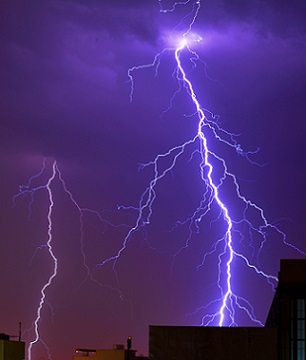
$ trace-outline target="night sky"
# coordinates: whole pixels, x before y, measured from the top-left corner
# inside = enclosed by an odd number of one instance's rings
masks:
[[[18,322],[22,322],[22,339],[28,344],[35,339],[34,325],[43,287],[53,273],[54,262],[46,245],[48,241],[57,260],[57,275],[45,292],[46,296],[38,324],[41,340],[32,346],[32,359],[70,359],[75,348],[112,348],[112,344],[125,343],[127,336],[133,336],[133,347],[141,354],[148,354],[148,325],[199,325],[207,323],[205,315],[218,312],[221,292],[218,287],[218,259],[224,248],[225,223],[215,201],[208,205],[209,189],[200,176],[199,139],[187,146],[174,167],[155,185],[152,215],[147,207],[139,220],[137,208],[142,195],[154,177],[154,158],[194,138],[197,134],[198,117],[187,90],[176,79],[174,50],[193,19],[197,5],[195,0],[175,6],[173,1],[99,0],[3,0],[0,6],[1,69],[0,144],[1,188],[0,214],[1,262],[0,332],[18,335]],[[251,265],[271,276],[277,276],[280,258],[305,258],[306,141],[305,104],[306,89],[305,0],[284,1],[204,0],[189,35],[193,58],[186,48],[181,54],[182,63],[208,121],[216,121],[217,135],[236,143],[236,148],[219,141],[208,130],[207,139],[211,151],[226,161],[228,173],[235,174],[241,195],[262,209],[270,226],[264,228],[259,209],[244,207],[241,199],[237,198],[231,176],[222,180],[221,161],[211,155],[215,168],[214,179],[221,187],[220,193],[236,226],[233,232],[233,245],[236,252],[247,257]],[[273,295],[272,284],[247,266],[241,257],[235,256],[232,265],[233,292],[253,305],[255,319],[264,324]],[[259,326],[238,308],[235,320],[240,326]],[[132,67],[153,63],[155,55],[165,50],[157,68],[147,66],[132,71],[133,85],[128,75]],[[159,158],[158,171],[163,172],[173,161],[172,154]],[[202,220],[195,225],[193,215],[201,203],[204,208],[196,213]],[[55,176],[48,187],[55,161],[57,165]],[[224,275],[225,253],[221,267]],[[209,325],[218,325],[219,317]],[[150,224],[143,225],[149,215]],[[243,211],[249,222],[243,221]],[[131,84],[134,89],[131,103]],[[137,221],[141,224],[134,232]]]

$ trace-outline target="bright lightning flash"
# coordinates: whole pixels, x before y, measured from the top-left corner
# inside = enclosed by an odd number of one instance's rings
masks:
[[[245,237],[241,230],[243,224],[252,241],[253,234],[261,238],[257,259],[262,249],[267,241],[268,231],[274,231],[276,235],[281,237],[283,244],[293,248],[300,253],[305,254],[286,241],[286,235],[274,225],[269,223],[260,207],[243,196],[236,176],[229,171],[225,158],[213,150],[210,139],[214,139],[233,150],[239,155],[244,156],[248,162],[254,163],[250,157],[256,152],[244,152],[234,135],[221,128],[217,121],[217,117],[201,106],[197,96],[192,82],[188,77],[181,60],[183,53],[185,60],[187,53],[194,69],[196,62],[201,60],[197,53],[191,49],[193,43],[201,41],[201,37],[191,33],[192,27],[196,20],[202,3],[196,0],[193,4],[192,16],[187,29],[182,35],[175,48],[167,48],[157,54],[151,64],[135,66],[129,69],[128,74],[131,84],[131,91],[130,98],[132,102],[135,89],[134,85],[133,72],[153,67],[157,76],[162,56],[172,53],[176,64],[174,72],[174,77],[178,84],[178,89],[170,100],[170,106],[164,113],[172,108],[173,101],[178,93],[184,91],[186,96],[190,98],[194,107],[194,113],[198,118],[197,132],[193,138],[171,149],[165,153],[157,155],[154,160],[142,165],[142,169],[150,166],[154,168],[154,176],[141,197],[138,206],[134,208],[138,213],[137,221],[124,240],[123,247],[113,259],[115,265],[122,251],[126,248],[129,238],[136,232],[150,223],[153,212],[153,206],[157,195],[156,184],[173,170],[178,160],[185,152],[188,147],[197,145],[197,150],[193,151],[192,158],[199,154],[199,174],[205,190],[197,208],[192,216],[185,221],[177,224],[189,224],[189,236],[186,240],[185,245],[175,255],[187,247],[194,232],[199,232],[199,224],[204,216],[216,205],[219,210],[218,220],[222,219],[224,230],[223,236],[215,242],[210,251],[203,256],[203,261],[198,267],[203,266],[208,256],[216,253],[218,258],[217,280],[220,296],[196,311],[204,311],[214,304],[217,310],[212,313],[206,313],[202,319],[201,325],[237,326],[236,313],[242,310],[255,324],[264,325],[255,317],[254,309],[249,301],[235,293],[233,285],[235,281],[233,271],[233,262],[239,260],[257,275],[263,277],[273,289],[277,283],[277,277],[266,273],[259,268],[258,264],[254,264],[238,250],[235,239]],[[240,220],[234,219],[227,204],[223,189],[229,182],[234,189],[236,198],[243,204]],[[190,4],[192,1],[178,2],[169,10],[163,9],[159,0],[162,12],[173,12],[177,6]],[[166,157],[171,164],[164,170],[160,164]],[[256,213],[257,221],[253,224],[248,213]]]
[[[237,141],[235,136],[220,127],[217,117],[201,106],[193,83],[190,79],[184,65],[188,56],[193,70],[198,62],[202,62],[198,54],[192,49],[194,44],[201,41],[201,37],[192,32],[192,27],[196,20],[201,7],[201,2],[188,0],[175,3],[170,9],[163,9],[162,0],[159,0],[160,12],[167,13],[175,11],[177,7],[191,5],[191,9],[174,30],[182,27],[188,19],[187,30],[182,32],[176,45],[159,52],[150,64],[135,66],[128,70],[128,75],[131,85],[130,99],[132,102],[135,89],[133,72],[153,68],[157,76],[162,57],[171,55],[175,62],[173,75],[178,87],[174,93],[164,114],[172,108],[175,97],[180,93],[184,93],[191,101],[193,108],[192,116],[196,118],[196,132],[193,137],[185,142],[157,155],[152,161],[141,165],[141,169],[151,167],[154,174],[140,198],[137,206],[119,206],[119,209],[135,211],[137,215],[134,225],[128,229],[119,250],[112,256],[101,261],[94,270],[110,262],[117,277],[116,264],[135,233],[145,231],[150,223],[157,194],[157,184],[174,170],[179,159],[191,149],[191,160],[197,160],[200,179],[204,190],[192,215],[183,221],[178,221],[176,226],[187,225],[189,232],[184,245],[175,253],[174,257],[189,246],[193,234],[200,232],[200,223],[213,208],[218,208],[218,215],[216,221],[222,221],[223,234],[214,242],[209,251],[204,254],[198,270],[204,265],[208,257],[214,255],[218,258],[216,271],[219,297],[197,309],[196,312],[205,312],[200,325],[238,326],[236,313],[241,311],[247,315],[252,322],[262,325],[261,321],[257,319],[254,309],[250,302],[238,294],[234,285],[237,281],[233,269],[234,262],[239,261],[248,269],[264,279],[274,289],[278,278],[261,270],[259,263],[259,255],[268,240],[268,233],[272,232],[282,239],[283,244],[292,248],[302,254],[306,254],[287,242],[285,234],[266,219],[263,209],[242,195],[238,179],[229,169],[225,158],[214,149],[213,143],[220,143],[252,163],[251,157],[255,152],[245,152]],[[53,184],[55,180],[60,181],[65,192],[79,212],[81,250],[87,275],[91,280],[116,292],[119,297],[123,298],[117,278],[118,287],[114,288],[102,284],[95,279],[92,272],[86,262],[83,239],[83,218],[84,212],[94,213],[100,221],[104,221],[99,212],[80,207],[67,188],[56,161],[53,161],[52,172],[46,183],[37,187],[33,186],[34,179],[38,179],[46,170],[46,162],[40,172],[29,180],[28,184],[20,187],[19,192],[13,199],[14,204],[19,196],[30,195],[29,212],[34,199],[34,195],[39,191],[45,190],[48,195],[47,232],[47,242],[41,247],[46,248],[53,264],[52,271],[40,292],[40,299],[35,320],[33,324],[35,335],[28,348],[28,360],[32,359],[33,346],[40,342],[44,345],[51,360],[50,351],[40,335],[39,326],[42,316],[42,311],[45,304],[47,291],[53,283],[58,271],[58,260],[53,249],[53,225],[52,221],[54,207]],[[224,189],[229,184],[234,191],[235,197],[242,206],[238,217],[230,211]],[[249,247],[255,251],[255,245],[251,240],[260,238],[256,256],[250,258],[243,254],[239,247],[239,240],[249,238],[250,242]],[[252,223],[250,214],[256,214],[257,221]],[[168,167],[164,166],[164,160],[168,160]],[[108,222],[109,226],[115,226]]]

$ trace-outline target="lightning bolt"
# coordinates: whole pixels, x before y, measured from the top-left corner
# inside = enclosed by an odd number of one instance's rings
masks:
[[[173,171],[179,158],[183,156],[188,148],[196,147],[192,152],[190,160],[199,157],[198,168],[204,191],[203,196],[192,216],[183,221],[178,221],[175,226],[188,224],[189,234],[183,247],[173,254],[173,258],[189,246],[190,241],[194,233],[199,233],[200,222],[213,208],[217,208],[219,215],[215,221],[223,221],[224,234],[213,245],[210,251],[204,254],[202,262],[197,269],[203,267],[208,257],[216,253],[218,258],[217,281],[220,296],[196,311],[203,311],[207,313],[202,317],[201,325],[237,326],[236,313],[240,311],[246,313],[250,320],[259,325],[264,325],[256,318],[254,308],[248,300],[234,292],[234,285],[233,263],[238,260],[257,275],[264,278],[274,291],[278,278],[265,272],[258,265],[261,251],[268,240],[268,233],[272,231],[281,238],[283,243],[304,255],[305,253],[288,242],[284,233],[276,226],[267,221],[263,209],[242,195],[237,178],[228,168],[225,158],[212,149],[214,140],[235,151],[238,156],[242,156],[252,164],[259,165],[251,157],[259,151],[244,151],[237,140],[237,136],[221,128],[218,122],[218,116],[203,108],[199,101],[192,82],[188,77],[182,61],[183,54],[185,59],[188,54],[191,65],[191,69],[195,69],[197,61],[201,61],[200,56],[190,47],[196,42],[201,41],[201,37],[190,32],[196,20],[201,7],[201,1],[194,1],[176,2],[171,8],[164,9],[160,0],[160,11],[164,13],[173,12],[179,6],[184,6],[192,3],[192,10],[183,18],[175,29],[179,28],[184,25],[185,20],[191,17],[186,30],[182,34],[176,46],[164,49],[156,55],[151,63],[143,65],[134,66],[127,71],[131,86],[130,99],[132,102],[135,90],[133,72],[151,68],[155,69],[155,76],[157,76],[162,58],[171,54],[175,60],[176,65],[173,76],[179,87],[174,93],[164,114],[172,108],[175,97],[183,90],[194,106],[193,116],[197,117],[197,131],[194,137],[162,154],[158,154],[153,161],[141,165],[141,169],[148,167],[153,167],[154,176],[143,193],[137,206],[133,208],[138,214],[135,224],[130,230],[124,240],[123,245],[117,255],[108,260],[113,260],[115,265],[134,233],[143,229],[150,224],[153,211],[153,206],[157,196],[157,184],[164,178]],[[239,241],[248,236],[250,240],[249,245],[255,255],[255,236],[261,239],[257,251],[255,264],[239,250]],[[227,204],[226,187],[231,188],[242,209],[239,220],[233,216]],[[218,309],[212,313],[207,312],[211,305]],[[165,168],[162,163],[167,158],[170,164]],[[131,209],[132,207],[119,206],[120,209]],[[251,214],[256,217],[256,221],[251,221]],[[242,226],[246,229],[246,235],[241,231]]]
[[[84,247],[83,217],[85,212],[95,214],[101,221],[105,221],[99,212],[79,206],[72,194],[67,187],[55,160],[52,164],[52,172],[46,183],[37,187],[33,186],[34,180],[39,179],[46,169],[46,160],[39,172],[31,178],[26,185],[20,186],[18,194],[13,197],[14,205],[18,198],[24,195],[30,195],[29,210],[30,217],[35,194],[44,189],[48,195],[47,230],[47,242],[40,247],[46,248],[53,265],[51,273],[40,292],[40,300],[33,325],[35,335],[28,348],[28,360],[32,359],[33,347],[39,342],[43,343],[51,360],[50,351],[40,335],[39,327],[42,317],[42,311],[46,303],[47,292],[57,276],[58,268],[58,261],[53,249],[52,220],[54,202],[52,185],[57,179],[61,183],[65,192],[79,212],[81,240],[81,251],[88,278],[100,285],[109,288],[123,298],[123,294],[120,290],[116,266],[122,254],[135,234],[141,232],[146,235],[146,229],[151,222],[155,204],[158,194],[157,185],[174,171],[179,161],[183,160],[187,153],[190,161],[197,162],[198,172],[203,191],[196,207],[190,217],[176,222],[174,227],[187,226],[188,234],[182,247],[172,254],[173,258],[172,267],[178,254],[188,248],[193,236],[201,232],[201,223],[209,213],[217,213],[213,222],[220,222],[223,233],[211,246],[210,250],[204,253],[201,263],[197,267],[197,271],[205,266],[207,259],[213,255],[217,256],[216,280],[219,296],[196,310],[195,313],[204,312],[200,325],[238,326],[237,313],[243,311],[256,325],[263,325],[255,314],[255,310],[250,301],[238,294],[235,284],[234,263],[238,262],[262,278],[274,289],[278,281],[277,277],[263,271],[260,266],[260,254],[268,240],[269,233],[273,232],[286,245],[306,256],[306,254],[287,241],[286,236],[276,225],[270,223],[265,216],[263,209],[243,195],[237,178],[230,170],[225,158],[214,147],[215,143],[221,144],[253,164],[258,165],[251,158],[258,151],[244,151],[237,140],[237,136],[223,129],[218,122],[219,118],[201,105],[193,83],[189,75],[201,60],[198,54],[193,50],[193,46],[201,40],[201,36],[192,34],[192,28],[197,19],[202,2],[189,0],[175,3],[167,9],[163,7],[162,0],[159,0],[160,11],[165,14],[173,12],[180,6],[192,5],[190,11],[181,20],[174,29],[175,33],[188,22],[187,29],[176,37],[177,41],[173,46],[165,48],[154,57],[152,63],[132,67],[127,71],[131,87],[130,101],[133,101],[135,89],[133,73],[153,68],[158,77],[159,67],[164,57],[171,57],[175,62],[175,67],[172,75],[177,85],[177,89],[169,101],[169,107],[163,111],[162,116],[172,109],[175,98],[182,92],[190,101],[193,108],[191,119],[196,119],[196,130],[194,136],[188,140],[162,153],[157,154],[153,160],[140,165],[140,170],[147,168],[153,169],[153,175],[136,206],[118,206],[119,210],[136,212],[136,219],[133,226],[129,227],[119,250],[112,256],[101,261],[93,270],[96,270],[110,262],[116,275],[118,287],[112,287],[102,284],[95,279],[94,273],[87,264]],[[239,216],[230,210],[226,188],[230,188],[231,196],[235,196],[236,201],[239,205]],[[251,259],[240,250],[239,244],[249,238],[249,246],[252,250]],[[186,57],[190,62],[187,70]],[[256,218],[255,222],[251,220],[252,216]],[[116,226],[109,222],[105,222],[111,226]]]
[[[84,208],[79,205],[67,187],[57,163],[54,159],[51,168],[51,174],[45,184],[35,186],[35,182],[41,182],[41,178],[49,168],[47,163],[47,159],[44,159],[40,171],[29,179],[26,185],[20,185],[18,193],[12,198],[13,206],[16,206],[18,199],[26,196],[30,197],[28,205],[28,219],[32,214],[32,207],[37,193],[41,191],[46,191],[48,196],[47,225],[47,242],[37,247],[31,259],[31,263],[39,251],[46,249],[48,254],[52,261],[53,266],[50,275],[43,286],[40,291],[40,298],[35,319],[32,325],[34,332],[34,339],[29,342],[28,351],[28,360],[31,360],[34,346],[39,342],[44,346],[48,355],[48,359],[52,359],[50,350],[47,344],[43,339],[40,333],[40,323],[42,320],[42,312],[45,305],[49,306],[53,312],[52,306],[47,300],[47,292],[53,283],[58,274],[58,260],[54,252],[52,244],[53,242],[53,222],[52,217],[55,203],[54,202],[53,185],[55,181],[59,181],[64,191],[68,196],[70,200],[77,210],[79,214],[80,232],[80,251],[83,258],[83,265],[86,270],[86,276],[83,281],[89,279],[99,286],[110,290],[117,294],[118,297],[124,300],[123,294],[118,287],[114,287],[97,280],[94,276],[94,270],[91,270],[86,261],[86,256],[84,248],[84,215],[87,213],[98,217],[99,221],[107,226],[118,228],[127,225],[116,225],[104,219],[99,212],[88,208]]]
[[[54,205],[53,194],[51,188],[51,184],[54,180],[57,174],[57,166],[55,160],[52,167],[52,174],[46,184],[46,185],[31,189],[31,184],[33,180],[41,175],[45,168],[46,164],[44,161],[44,166],[38,174],[30,179],[27,186],[20,187],[20,192],[14,199],[15,202],[16,197],[29,193],[31,194],[31,200],[30,204],[32,204],[34,195],[38,190],[45,189],[47,190],[49,203],[47,216],[48,224],[47,237],[47,241],[45,245],[47,249],[48,253],[51,258],[53,263],[53,267],[52,272],[47,281],[42,288],[40,292],[41,294],[39,305],[37,311],[36,318],[34,322],[34,326],[35,338],[30,343],[28,349],[28,360],[32,360],[32,349],[35,344],[39,341],[43,343],[48,353],[50,359],[50,351],[45,342],[41,339],[39,331],[39,323],[41,319],[41,313],[45,303],[46,299],[46,291],[51,285],[53,281],[57,274],[58,264],[57,258],[54,253],[52,245],[52,214]]]
[[[52,164],[52,171],[50,176],[45,184],[37,186],[34,185],[34,182],[39,180],[44,174],[47,169],[47,160],[45,158],[43,164],[39,172],[30,178],[27,184],[19,186],[19,191],[13,198],[13,205],[16,206],[17,199],[26,196],[30,196],[28,207],[29,219],[32,214],[32,207],[36,193],[42,190],[47,191],[49,204],[47,214],[47,240],[45,244],[39,246],[36,250],[31,260],[31,263],[39,250],[46,249],[53,263],[51,274],[46,281],[40,291],[40,299],[36,314],[36,317],[33,323],[34,335],[34,339],[29,342],[28,351],[28,360],[32,359],[33,348],[38,342],[42,343],[47,352],[49,359],[52,359],[50,350],[47,344],[43,339],[40,333],[40,329],[39,325],[42,320],[42,312],[45,305],[48,304],[52,310],[52,306],[47,301],[47,291],[52,284],[58,273],[58,260],[54,252],[52,244],[53,242],[53,225],[52,216],[54,208],[54,202],[52,185],[54,181],[59,180],[64,190],[68,195],[73,204],[75,205],[79,212],[81,239],[81,251],[83,258],[83,264],[87,270],[88,276],[93,280],[93,278],[89,268],[86,263],[83,239],[83,212],[89,209],[81,209],[73,197],[71,192],[67,188],[66,184],[59,169],[56,161],[54,160]]]

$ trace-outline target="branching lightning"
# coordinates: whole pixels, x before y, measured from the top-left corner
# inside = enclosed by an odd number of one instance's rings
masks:
[[[29,196],[30,198],[28,209],[29,211],[29,218],[31,217],[35,194],[41,191],[47,191],[49,206],[48,204],[47,219],[47,242],[37,247],[31,261],[32,262],[34,258],[40,250],[46,249],[52,261],[52,266],[51,273],[40,291],[40,299],[36,314],[36,317],[33,323],[34,339],[30,341],[28,348],[28,360],[31,360],[34,346],[39,342],[43,345],[46,350],[48,355],[48,359],[52,359],[50,350],[47,344],[43,339],[40,333],[39,325],[42,320],[42,313],[44,306],[48,304],[52,311],[52,306],[48,303],[46,298],[48,290],[54,281],[58,274],[58,260],[53,248],[53,222],[52,218],[54,207],[53,184],[56,180],[60,182],[64,191],[68,196],[70,200],[77,210],[79,214],[80,230],[80,249],[83,259],[83,265],[86,270],[86,277],[97,284],[114,292],[121,298],[124,298],[119,288],[114,288],[95,279],[92,271],[86,263],[86,257],[84,249],[84,235],[83,226],[84,228],[83,218],[85,212],[93,214],[98,217],[100,221],[110,226],[114,226],[114,225],[102,218],[99,212],[86,208],[81,208],[68,189],[60,171],[57,162],[53,160],[52,167],[52,171],[50,176],[45,184],[37,186],[34,185],[34,181],[40,179],[48,168],[46,159],[44,159],[43,164],[39,172],[30,178],[27,184],[19,186],[19,192],[13,198],[13,203],[16,207],[16,202],[20,197]]]
[[[30,217],[35,194],[40,191],[46,191],[48,196],[47,229],[47,242],[37,249],[46,248],[53,265],[49,276],[40,291],[40,298],[33,326],[35,335],[28,348],[28,360],[32,359],[33,348],[39,341],[44,345],[51,360],[50,350],[40,335],[39,327],[48,290],[53,283],[58,273],[58,259],[53,248],[53,212],[54,208],[53,181],[59,181],[70,200],[78,210],[80,225],[80,249],[87,275],[92,281],[117,293],[120,298],[124,297],[120,289],[116,266],[132,237],[137,233],[145,230],[152,220],[155,202],[158,196],[157,185],[174,170],[178,162],[186,153],[191,154],[190,160],[197,162],[198,172],[203,191],[202,195],[190,217],[177,221],[173,228],[184,226],[188,228],[188,234],[182,247],[173,254],[173,262],[178,254],[188,248],[194,234],[200,233],[201,221],[216,208],[218,214],[215,220],[222,225],[223,233],[202,256],[202,260],[197,266],[198,271],[204,266],[208,258],[214,255],[217,259],[216,280],[219,296],[196,310],[195,314],[201,314],[201,325],[238,326],[237,313],[242,311],[254,324],[263,325],[256,315],[255,310],[250,301],[238,293],[233,269],[234,263],[239,261],[246,268],[262,278],[274,289],[278,281],[277,277],[266,273],[260,266],[260,254],[268,240],[268,232],[274,232],[284,244],[305,255],[306,254],[287,241],[284,233],[276,226],[268,221],[262,208],[243,195],[237,178],[230,170],[225,158],[212,146],[217,141],[252,164],[256,164],[251,157],[259,151],[244,151],[237,140],[237,136],[219,126],[218,117],[201,105],[192,81],[182,59],[187,57],[192,71],[202,60],[192,46],[201,40],[201,36],[192,34],[192,28],[196,21],[201,7],[201,1],[188,0],[175,3],[167,9],[163,7],[163,0],[158,0],[161,13],[173,13],[178,7],[191,6],[191,10],[181,20],[175,29],[181,28],[188,19],[187,30],[182,31],[178,43],[164,49],[156,55],[151,63],[131,67],[127,73],[130,83],[130,99],[132,103],[135,91],[134,72],[153,68],[157,77],[163,57],[170,57],[175,63],[173,75],[177,85],[177,89],[169,100],[169,106],[162,115],[170,111],[177,95],[183,93],[190,101],[193,108],[191,118],[196,120],[196,131],[193,137],[182,143],[156,155],[154,159],[140,166],[140,170],[147,168],[153,169],[153,175],[136,206],[119,206],[118,210],[131,210],[137,214],[134,225],[129,227],[118,251],[111,256],[100,261],[92,271],[87,264],[84,243],[83,218],[85,212],[96,214],[101,221],[105,221],[97,211],[80,207],[67,187],[55,160],[52,165],[52,172],[46,183],[36,187],[32,184],[43,175],[46,169],[45,161],[40,171],[30,179],[26,185],[20,186],[18,194],[14,196],[13,201],[15,205],[18,198],[25,195],[30,196],[29,211]],[[94,278],[94,271],[108,264],[112,264],[112,268],[116,276],[118,286],[114,288],[101,283]],[[232,214],[225,188],[230,187],[241,209],[239,216]],[[253,251],[251,258],[244,254],[239,247],[239,240],[247,238],[251,240],[248,245]],[[255,237],[260,238],[259,245],[252,242]],[[252,221],[250,214],[255,215],[256,221]],[[108,222],[109,226],[116,226]],[[164,166],[165,159],[168,165]]]
[[[201,37],[190,36],[192,28],[198,16],[201,5],[200,1],[193,2],[189,1],[177,2],[169,9],[164,9],[160,0],[160,11],[165,13],[175,11],[177,6],[182,6],[192,3],[192,10],[182,20],[179,25],[187,18],[191,16],[187,29],[181,36],[179,43],[173,48],[166,48],[155,56],[153,62],[149,64],[136,66],[129,69],[128,74],[131,85],[130,99],[132,102],[135,89],[133,76],[133,72],[153,67],[157,76],[162,56],[171,52],[175,60],[176,66],[174,77],[178,84],[178,89],[170,100],[170,106],[164,113],[171,109],[175,97],[183,90],[193,103],[194,111],[198,119],[197,133],[192,139],[171,149],[165,153],[157,155],[154,160],[141,166],[143,168],[152,166],[154,170],[154,176],[141,197],[137,209],[138,217],[134,227],[130,230],[125,239],[122,248],[115,258],[114,266],[132,234],[149,224],[153,213],[153,205],[157,195],[156,187],[157,183],[173,170],[179,157],[183,154],[187,147],[197,144],[197,150],[193,151],[193,156],[199,155],[199,174],[205,190],[198,206],[191,217],[182,222],[178,222],[177,226],[184,224],[189,224],[189,234],[184,246],[174,256],[188,247],[193,233],[199,231],[199,224],[204,216],[208,214],[213,206],[217,206],[219,210],[219,217],[222,221],[225,229],[223,236],[214,243],[210,251],[204,254],[202,263],[198,267],[203,266],[208,256],[216,253],[218,258],[218,285],[220,297],[196,311],[205,311],[214,304],[217,310],[212,313],[207,313],[203,316],[201,324],[206,325],[233,326],[238,325],[236,319],[236,311],[244,311],[252,322],[262,325],[255,315],[253,306],[248,300],[236,294],[233,288],[234,280],[233,269],[233,262],[241,259],[244,265],[266,280],[274,288],[278,280],[277,277],[264,272],[239,251],[235,243],[239,237],[244,238],[244,235],[239,228],[243,223],[246,227],[252,241],[253,233],[261,237],[261,241],[257,255],[258,264],[260,253],[267,241],[267,234],[269,229],[280,235],[284,244],[293,248],[300,253],[304,253],[286,241],[286,235],[274,225],[269,223],[264,214],[264,210],[242,195],[238,181],[235,175],[229,171],[225,158],[218,154],[213,148],[208,139],[212,138],[235,150],[237,154],[243,157],[252,164],[256,164],[250,157],[258,151],[244,151],[234,135],[221,128],[217,122],[218,118],[201,106],[191,81],[188,77],[181,60],[182,55],[188,53],[192,67],[196,67],[196,61],[201,61],[197,53],[191,49],[194,41],[200,41]],[[244,205],[239,221],[234,219],[226,202],[226,196],[221,194],[226,183],[230,183],[234,188],[237,199]],[[251,211],[259,217],[259,224],[253,224],[248,215]],[[166,169],[160,170],[160,161],[167,157],[170,163]]]
[[[52,169],[52,173],[50,177],[45,185],[41,185],[37,187],[32,187],[33,181],[38,178],[43,174],[46,167],[46,161],[44,161],[43,166],[38,174],[31,177],[26,185],[20,186],[18,195],[14,195],[13,202],[15,204],[17,199],[21,196],[30,195],[31,199],[29,203],[29,216],[31,215],[32,207],[33,202],[35,193],[41,190],[46,190],[48,195],[48,201],[49,201],[47,217],[47,240],[45,244],[39,247],[38,249],[47,248],[48,253],[52,260],[53,266],[51,273],[46,282],[43,286],[40,292],[40,298],[39,305],[37,311],[36,318],[33,324],[35,336],[34,340],[31,341],[28,347],[28,360],[32,360],[32,349],[35,344],[40,341],[45,347],[47,351],[50,359],[50,351],[47,345],[42,339],[40,335],[39,328],[39,323],[41,319],[42,314],[42,310],[46,302],[46,293],[48,289],[51,285],[54,279],[57,275],[58,265],[58,260],[53,250],[52,242],[53,238],[52,229],[52,216],[54,204],[53,195],[51,185],[55,178],[58,172],[56,162],[53,163]]]

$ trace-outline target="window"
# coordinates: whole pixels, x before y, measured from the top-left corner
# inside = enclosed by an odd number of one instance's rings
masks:
[[[306,303],[306,299],[296,298],[298,299],[292,299],[291,306],[291,320],[290,343],[290,348],[291,360],[306,360],[306,336],[305,332],[306,318],[305,307]]]

